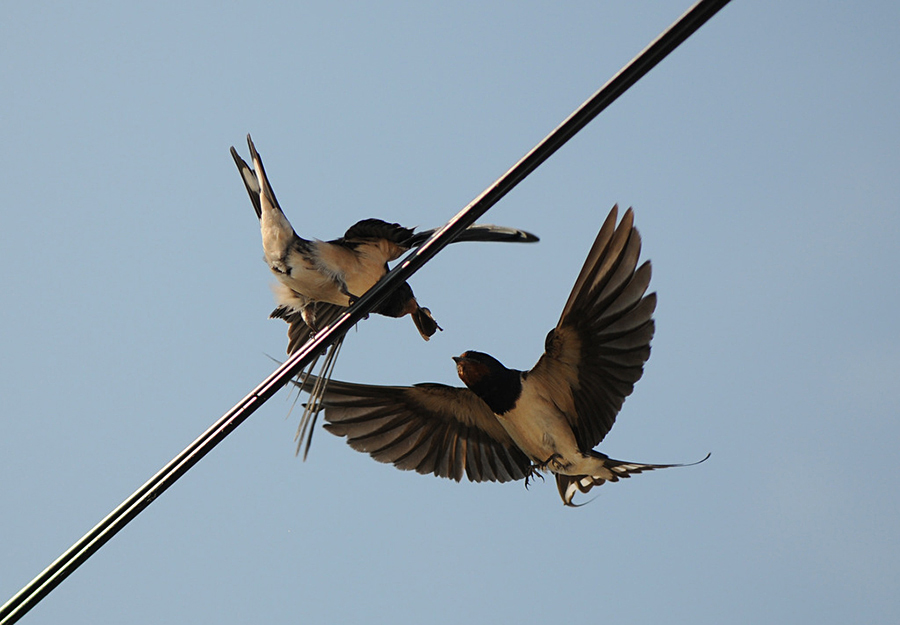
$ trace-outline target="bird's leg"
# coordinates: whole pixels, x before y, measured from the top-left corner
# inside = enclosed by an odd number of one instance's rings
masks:
[[[539,471],[550,470],[551,463],[555,463],[556,468],[565,468],[566,465],[561,464],[558,460],[562,460],[563,456],[558,453],[554,453],[546,460],[540,463],[534,463],[534,467]]]
[[[350,307],[358,301],[359,297],[352,294],[349,290],[346,284],[341,281],[340,292],[348,297],[349,303]]]
[[[343,291],[348,297],[348,306],[353,306],[360,298],[351,294],[345,288]],[[369,313],[366,313],[363,317],[363,319],[369,319]]]
[[[554,461],[562,458],[561,454],[557,453],[553,453],[549,458],[541,463],[535,463],[535,466],[540,470],[546,470],[549,464]]]
[[[313,338],[318,331],[318,326],[316,322],[315,303],[310,303],[301,310],[301,315],[304,322],[310,329],[310,338]]]

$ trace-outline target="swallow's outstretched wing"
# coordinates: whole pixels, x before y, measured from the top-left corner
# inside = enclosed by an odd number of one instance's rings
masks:
[[[587,453],[603,439],[612,427],[626,397],[632,393],[635,384],[642,376],[644,364],[650,356],[650,341],[654,332],[653,314],[656,303],[656,294],[645,295],[652,269],[648,261],[637,267],[641,246],[640,235],[633,225],[633,213],[629,208],[616,228],[617,207],[614,207],[604,222],[564,308],[558,324],[546,337],[544,354],[528,375],[553,392],[555,401],[567,418],[582,452]]]
[[[531,474],[531,462],[515,445],[486,404],[468,389],[430,383],[408,387],[364,385],[331,380],[321,401],[325,411],[326,429],[336,435],[345,437],[349,445],[355,449],[369,454],[378,461],[392,464],[398,468],[459,480],[464,476],[474,482],[489,481],[505,482],[521,479]],[[312,375],[302,388],[312,387],[316,380]]]
[[[537,236],[529,232],[515,228],[488,224],[473,224],[463,231],[459,235],[453,242],[517,242],[530,243],[540,241]],[[412,234],[405,244],[411,247],[416,247],[422,244],[435,233],[437,229],[432,229]]]

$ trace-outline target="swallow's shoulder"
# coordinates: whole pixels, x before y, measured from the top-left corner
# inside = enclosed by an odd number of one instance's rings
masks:
[[[385,240],[400,245],[404,244],[413,236],[413,229],[406,228],[397,223],[391,223],[375,218],[368,218],[360,221],[350,227],[339,241],[343,244],[353,246],[361,242],[368,242],[374,240]]]

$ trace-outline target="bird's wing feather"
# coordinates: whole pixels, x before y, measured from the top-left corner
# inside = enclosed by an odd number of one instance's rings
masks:
[[[292,354],[305,344],[315,332],[307,324],[300,309],[289,305],[281,304],[270,314],[270,318],[282,318],[289,324],[287,353]],[[306,305],[306,314],[313,314],[317,328],[322,330],[339,318],[348,308],[324,302],[311,302]]]
[[[356,255],[371,257],[377,266],[397,259],[410,248],[407,242],[413,233],[412,229],[406,228],[396,223],[390,223],[374,218],[362,220],[351,226],[341,238],[328,242],[339,248],[345,248],[353,250]]]
[[[473,224],[461,232],[453,242],[462,242],[466,241],[479,242],[523,242],[528,243],[540,241],[537,236],[529,232],[515,228],[488,224]],[[437,229],[431,229],[413,234],[406,243],[410,247],[416,247],[422,244],[435,233]]]
[[[625,213],[619,225],[615,226],[617,210],[614,206],[602,227],[575,284],[556,328],[547,335],[544,354],[529,375],[554,391],[560,409],[566,414],[580,448],[586,452],[598,444],[610,430],[624,401],[642,375],[644,364],[650,355],[650,341],[654,332],[653,314],[656,303],[656,294],[645,295],[652,274],[649,261],[637,267],[641,246],[640,235],[634,227],[631,208]]]
[[[465,475],[471,481],[509,481],[521,479],[530,473],[531,462],[515,445],[486,404],[468,389],[428,383],[409,387],[363,385],[331,380],[321,401],[325,411],[326,429],[336,435],[346,437],[348,444],[356,450],[368,453],[378,461],[394,464],[397,468],[459,480]],[[311,378],[306,385],[315,384],[315,379]]]
[[[356,241],[368,241],[382,239],[407,247],[406,243],[413,234],[413,230],[402,226],[397,223],[391,223],[375,218],[369,218],[357,222],[348,229],[342,238],[344,242],[351,244]]]
[[[380,242],[388,261],[393,261],[409,249],[421,245],[437,230],[433,229],[417,233],[396,223],[389,223],[379,219],[370,218],[358,222],[349,228],[342,238],[330,242],[340,245],[355,248],[366,244],[371,245],[375,242]],[[519,229],[488,224],[473,224],[461,232],[453,242],[523,242],[528,243],[540,241],[536,235]]]

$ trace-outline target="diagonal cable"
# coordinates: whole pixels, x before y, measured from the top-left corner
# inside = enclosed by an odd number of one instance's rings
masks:
[[[35,578],[0,608],[0,625],[9,625],[17,621],[210,451],[333,342],[369,313],[396,288],[483,214],[630,87],[727,4],[730,0],[700,0],[633,59],[533,149],[385,276],[340,317],[292,355],[259,385]]]

